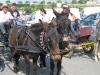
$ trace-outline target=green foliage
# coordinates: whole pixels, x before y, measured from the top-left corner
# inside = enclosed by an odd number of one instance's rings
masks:
[[[0,6],[2,6],[2,3],[0,3]]]
[[[6,0],[6,4],[10,4],[11,3],[10,0]]]
[[[84,4],[88,1],[86,0],[79,0],[78,3],[80,4]]]
[[[52,2],[50,1],[46,3],[48,4],[45,4],[45,0],[43,0],[39,3],[36,1],[32,2],[35,4],[29,4],[31,3],[27,0],[24,5],[22,1],[19,1],[17,5],[17,10],[22,10],[20,11],[25,10],[27,14],[28,13],[31,13],[37,10],[39,10],[43,8],[44,8],[44,9],[53,7],[56,8],[57,3],[63,1],[61,0],[56,0],[56,2]],[[70,7],[74,7],[79,8],[80,12],[83,8],[92,6],[93,7],[98,5],[91,5],[83,4],[88,0],[78,0],[79,5],[78,3],[77,5],[77,0],[72,0],[72,4],[68,4],[67,1],[68,0],[64,0],[66,1],[61,5],[68,5]],[[11,3],[9,3],[10,0],[6,0],[8,1],[9,8],[11,5]],[[2,4],[3,3],[0,3],[0,7]],[[100,6],[99,4],[98,6]]]
[[[50,1],[48,2],[46,3],[48,4],[52,4],[52,2]]]
[[[45,4],[45,0],[43,0],[39,3],[41,4]]]
[[[24,2],[27,4],[30,4],[30,2],[28,1]]]
[[[33,1],[33,3],[39,3],[37,1]]]
[[[24,2],[20,1],[19,0],[18,4],[22,4]]]
[[[71,0],[73,1],[70,3],[75,4],[78,2],[76,0]]]
[[[55,1],[58,3],[59,3],[63,2],[60,0]]]

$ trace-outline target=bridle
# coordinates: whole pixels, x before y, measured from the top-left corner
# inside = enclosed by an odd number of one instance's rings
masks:
[[[65,29],[63,25],[63,28],[64,32],[62,32],[61,27],[62,29],[61,22],[67,21],[69,19],[67,17],[63,15],[62,17],[61,15],[57,21],[57,24],[58,30],[60,33],[60,34],[65,36],[67,34],[67,30],[66,27]]]

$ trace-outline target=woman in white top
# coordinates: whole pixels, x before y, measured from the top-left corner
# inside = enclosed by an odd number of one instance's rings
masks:
[[[40,13],[41,15],[39,19],[40,19],[44,22],[50,23],[50,17],[46,14],[46,10],[42,9],[41,8]]]
[[[13,17],[9,11],[8,13],[8,8],[9,8],[7,4],[3,4],[1,7],[2,11],[0,11],[0,29],[3,35],[4,33],[5,35],[6,31],[4,27],[4,22],[12,22],[10,21],[14,18]]]

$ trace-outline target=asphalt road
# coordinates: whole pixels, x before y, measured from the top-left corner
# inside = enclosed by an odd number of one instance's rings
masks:
[[[81,50],[75,50],[73,55],[71,59],[64,57],[63,56],[62,62],[62,66],[61,75],[100,75],[100,62],[94,62],[93,57],[93,53],[89,54],[88,55],[81,52]],[[9,62],[4,60],[6,59],[2,58],[2,65],[0,67],[0,75],[25,75],[25,69],[24,62],[22,58],[20,60],[20,68],[21,72],[22,73],[18,74],[13,73],[13,62]],[[46,58],[47,64],[47,69],[45,70],[40,69],[38,65],[38,75],[49,75],[50,70],[50,66],[49,63],[50,65],[49,60],[50,62],[49,58]],[[30,61],[31,70],[30,75],[33,75],[32,66],[32,62]],[[56,73],[56,68],[55,71]]]

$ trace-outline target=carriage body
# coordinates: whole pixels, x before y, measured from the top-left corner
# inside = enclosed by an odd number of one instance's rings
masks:
[[[90,41],[89,38],[93,32],[93,28],[91,27],[84,27],[80,28],[80,30],[75,29],[77,30],[75,31],[78,31],[80,35],[79,34],[79,38],[76,39],[74,35],[72,33],[70,36],[71,40],[70,38],[70,42],[72,46],[74,49],[78,49],[82,48],[83,49],[85,53],[89,53],[93,52],[93,49],[95,41]],[[68,57],[69,57],[70,53],[68,54],[64,55]],[[68,50],[67,46],[65,49],[66,50]],[[77,27],[76,26],[76,28],[77,28]]]

